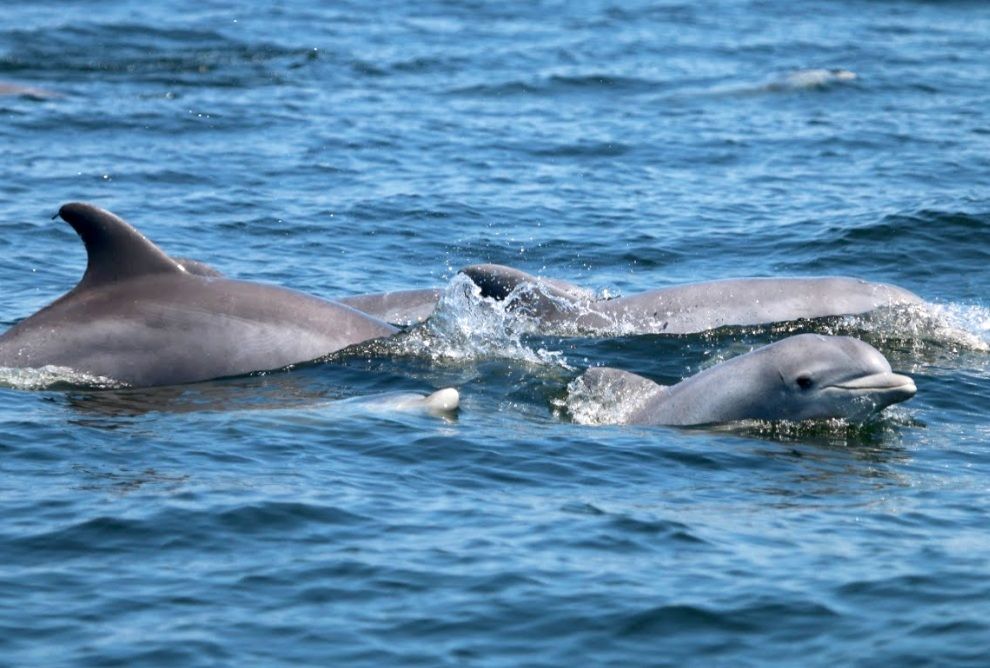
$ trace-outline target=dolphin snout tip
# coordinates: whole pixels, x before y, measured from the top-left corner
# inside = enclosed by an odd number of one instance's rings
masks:
[[[434,412],[445,413],[456,411],[459,407],[460,403],[460,393],[454,388],[444,388],[433,393],[425,398],[424,402],[427,409]]]
[[[913,379],[907,376],[890,372],[879,372],[858,377],[834,386],[841,390],[864,396],[870,396],[886,405],[897,403],[908,400],[917,393],[917,387]]]
[[[917,387],[913,379],[910,377],[898,374],[891,374],[892,378],[897,380],[893,388],[904,395],[905,399],[913,397],[917,392]]]
[[[913,379],[907,376],[894,373],[888,373],[883,380],[883,383],[878,386],[877,390],[885,405],[889,405],[906,401],[915,396],[917,392],[917,387]]]

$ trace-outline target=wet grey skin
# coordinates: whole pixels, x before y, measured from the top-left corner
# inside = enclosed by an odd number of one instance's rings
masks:
[[[565,325],[582,332],[594,334],[603,332],[689,334],[730,326],[749,326],[844,315],[863,314],[883,307],[924,303],[917,295],[896,286],[845,277],[797,278],[745,278],[720,280],[682,285],[614,299],[595,300],[589,291],[567,282],[539,277],[502,265],[485,264],[471,266],[462,270],[480,289],[483,296],[504,300],[514,291],[513,308],[544,323]],[[536,289],[516,290],[527,285]]]
[[[406,327],[424,322],[433,312],[442,294],[441,289],[412,289],[343,297],[333,301],[355,308],[364,313],[394,325]],[[187,258],[173,257],[172,259],[192,274],[213,277],[223,277],[222,273],[213,267],[203,262]]]
[[[396,327],[350,307],[279,287],[224,278],[207,265],[191,260],[174,260],[116,215],[84,202],[63,205],[57,214],[74,228],[85,245],[88,257],[85,275],[71,291],[0,335],[0,367],[35,368],[53,365],[138,386],[154,386],[187,383],[274,369],[313,360],[354,344],[397,333]]]
[[[787,338],[716,365],[674,385],[665,387],[630,372],[604,367],[590,369],[575,382],[583,393],[614,399],[618,396],[629,403],[622,419],[622,423],[685,426],[706,425],[745,420],[802,420],[832,418],[862,419],[892,404],[907,400],[917,392],[912,378],[893,373],[888,362],[878,350],[855,338],[805,334]]]
[[[423,322],[433,313],[442,294],[441,289],[414,289],[344,297],[337,300],[342,303],[394,325],[409,326]]]

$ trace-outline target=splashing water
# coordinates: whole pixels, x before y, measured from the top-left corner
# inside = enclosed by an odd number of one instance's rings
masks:
[[[642,406],[651,395],[646,396],[632,392],[629,388],[620,384],[603,384],[589,385],[582,374],[568,384],[566,396],[553,402],[556,409],[561,416],[565,414],[573,421],[579,424],[594,425],[623,424],[632,413]]]
[[[945,348],[954,353],[963,351],[990,352],[990,309],[974,305],[921,303],[904,305],[858,316],[847,316],[844,320],[846,326],[872,334],[882,341],[886,338],[904,339],[913,342],[916,347],[931,344]]]
[[[128,387],[126,383],[106,377],[79,372],[67,367],[48,365],[40,368],[0,368],[0,386],[23,390],[60,390],[84,388],[89,389],[120,389]]]
[[[530,348],[523,340],[524,335],[536,332],[540,321],[514,311],[516,301],[511,297],[503,302],[481,296],[481,290],[466,275],[458,274],[448,284],[433,314],[427,322],[396,340],[391,352],[418,356],[425,355],[435,361],[456,361],[490,359],[509,359],[542,366],[551,365],[570,368],[561,352]]]

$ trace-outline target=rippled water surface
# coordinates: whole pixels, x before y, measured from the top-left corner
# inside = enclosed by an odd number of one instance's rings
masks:
[[[984,665],[990,653],[990,451],[990,306],[986,299],[990,253],[990,7],[978,2],[842,1],[585,2],[235,3],[101,1],[8,5],[0,22],[0,322],[9,327],[75,285],[86,256],[70,227],[50,218],[64,201],[88,200],[121,214],[170,253],[206,261],[229,276],[284,285],[325,297],[449,285],[445,306],[433,323],[384,346],[367,346],[291,371],[154,390],[36,389],[38,375],[5,377],[0,399],[0,663],[12,665],[616,665]],[[918,383],[918,396],[865,424],[741,425],[705,430],[579,424],[565,409],[566,385],[588,365],[618,365],[666,384],[796,330],[838,332],[863,337]],[[924,315],[852,318],[686,336],[555,337],[517,331],[491,306],[464,297],[455,271],[477,261],[503,263],[619,295],[722,277],[845,274],[903,286],[931,302]],[[462,408],[454,418],[386,409],[383,395],[458,387]],[[857,76],[825,77],[810,71],[842,69]]]

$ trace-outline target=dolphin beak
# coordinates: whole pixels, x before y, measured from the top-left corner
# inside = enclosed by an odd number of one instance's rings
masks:
[[[833,387],[869,396],[874,400],[887,405],[904,401],[914,396],[918,390],[912,378],[890,372],[881,372],[860,377],[837,383]]]

